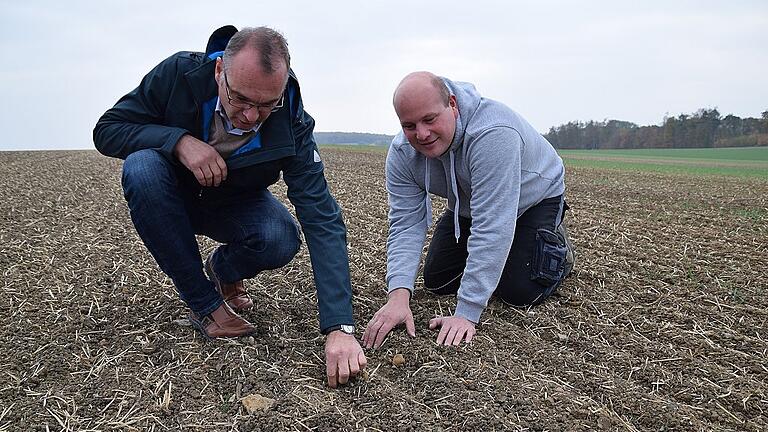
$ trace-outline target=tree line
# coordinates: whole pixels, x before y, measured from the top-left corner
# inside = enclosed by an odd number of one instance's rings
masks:
[[[393,135],[367,133],[347,132],[314,132],[314,136],[316,143],[320,145],[329,144],[346,145],[344,144],[355,145],[389,145],[394,137]]]
[[[762,112],[761,118],[741,118],[732,114],[723,117],[716,108],[708,109],[704,108],[692,114],[681,114],[676,117],[665,117],[661,125],[639,126],[631,122],[616,120],[606,120],[601,122],[591,121],[585,122],[575,121],[551,128],[544,136],[555,148],[568,149],[624,149],[647,148],[690,148],[768,146],[768,110]]]

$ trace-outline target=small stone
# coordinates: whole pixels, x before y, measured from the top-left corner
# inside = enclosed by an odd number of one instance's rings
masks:
[[[255,345],[255,338],[253,336],[249,336],[246,338],[246,342],[247,344],[252,346]]]
[[[562,333],[558,333],[557,335],[558,339],[562,342],[564,342],[568,341],[568,336]]]
[[[364,370],[361,371],[360,377],[362,381],[368,381],[370,375],[368,371],[364,369]]]
[[[405,359],[403,355],[398,353],[399,354],[394,355],[392,359],[392,364],[399,367],[405,364]]]
[[[274,404],[276,400],[269,398],[265,397],[259,394],[250,394],[242,399],[241,401],[246,410],[250,415],[258,411],[268,411]]]

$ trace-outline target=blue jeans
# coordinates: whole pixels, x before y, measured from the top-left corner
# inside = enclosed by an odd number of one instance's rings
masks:
[[[195,234],[204,235],[224,244],[216,250],[212,258],[212,265],[222,282],[229,283],[256,276],[260,271],[282,267],[292,260],[300,248],[301,242],[298,225],[289,212],[266,188],[238,189],[227,187],[225,182],[218,187],[202,187],[185,167],[171,163],[161,154],[153,150],[141,150],[130,155],[124,162],[122,180],[123,189],[133,223],[140,237],[160,267],[173,281],[181,298],[191,310],[200,316],[208,315],[222,305],[223,299],[203,271],[202,261]]]

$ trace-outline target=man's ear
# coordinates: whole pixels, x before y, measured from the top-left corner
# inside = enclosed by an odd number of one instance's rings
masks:
[[[215,70],[215,78],[217,82],[218,83],[220,79],[220,76],[223,71],[223,62],[222,57],[218,57],[215,61],[216,61]]]

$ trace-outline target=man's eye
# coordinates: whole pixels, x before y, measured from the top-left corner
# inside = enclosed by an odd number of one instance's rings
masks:
[[[435,121],[436,117],[430,117],[432,118],[428,118],[423,121],[428,124],[432,124]]]
[[[412,130],[416,127],[413,125],[404,125],[401,127],[405,130]]]

